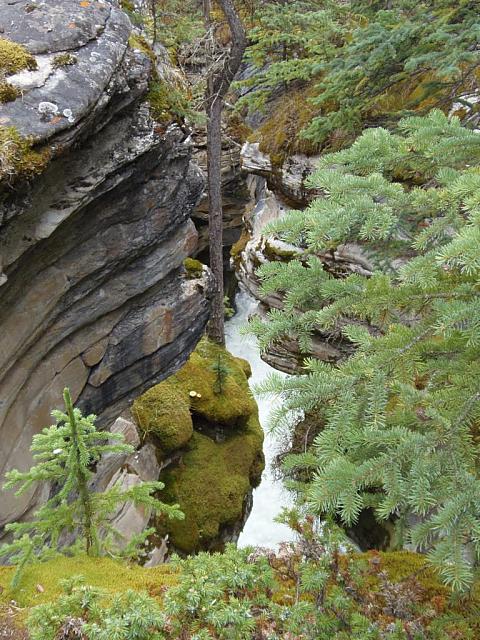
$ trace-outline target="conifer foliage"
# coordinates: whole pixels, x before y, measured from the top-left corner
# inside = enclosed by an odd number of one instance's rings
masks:
[[[356,347],[355,354],[335,367],[312,359],[306,363],[306,375],[288,379],[272,376],[259,389],[265,393],[280,392],[285,401],[273,419],[278,426],[298,418],[299,411],[317,411],[326,425],[316,440],[312,451],[293,462],[314,469],[314,478],[306,493],[310,506],[317,512],[336,513],[345,524],[355,523],[362,509],[373,507],[378,519],[396,518],[399,541],[425,551],[453,589],[466,589],[473,579],[472,558],[480,558],[480,482],[478,476],[478,433],[480,406],[480,136],[437,110],[427,116],[402,119],[395,134],[381,128],[367,130],[348,150],[324,156],[310,182],[326,194],[304,211],[287,215],[274,229],[280,237],[305,247],[303,258],[286,263],[271,263],[261,270],[264,293],[279,292],[284,296],[284,310],[272,312],[265,324],[256,319],[250,326],[264,347],[286,335],[296,335],[307,349],[312,331],[342,334]],[[335,278],[323,268],[322,256],[346,242],[357,242],[374,267],[371,278],[354,273],[344,278]]]
[[[16,583],[26,563],[35,558],[44,559],[56,552],[79,549],[91,556],[106,553],[122,555],[122,549],[134,555],[138,546],[143,543],[152,530],[148,529],[133,540],[133,544],[121,544],[122,537],[111,524],[110,520],[119,506],[129,501],[170,517],[182,517],[177,505],[165,505],[153,495],[165,487],[162,482],[145,482],[124,490],[116,484],[102,493],[93,492],[90,484],[93,474],[92,468],[105,454],[132,453],[133,448],[123,442],[123,435],[96,430],[94,415],[83,416],[80,410],[73,407],[69,389],[64,389],[65,412],[52,411],[56,423],[33,437],[31,449],[36,464],[27,471],[10,470],[4,489],[18,487],[15,495],[19,495],[40,484],[50,486],[50,497],[36,512],[32,520],[8,524],[5,529],[13,535],[13,542],[0,547],[0,556],[5,556],[20,569],[14,579]]]
[[[425,114],[433,107],[449,108],[456,100],[465,114],[475,114],[475,101],[470,98],[476,92],[480,62],[478,43],[480,32],[478,0],[419,0],[378,1],[352,0],[337,2],[329,0],[272,0],[259,4],[256,18],[257,25],[250,33],[252,41],[246,55],[255,71],[243,84],[248,88],[238,105],[248,104],[254,111],[284,88],[288,94],[300,86],[308,86],[308,99],[313,116],[301,134],[313,144],[335,148],[359,134],[365,125],[394,123],[402,116],[417,113]]]

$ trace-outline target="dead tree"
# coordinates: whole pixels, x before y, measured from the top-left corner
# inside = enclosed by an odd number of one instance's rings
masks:
[[[232,0],[217,0],[230,28],[231,38],[230,49],[219,69],[214,66],[207,80],[205,103],[207,118],[207,153],[209,212],[209,240],[210,266],[216,281],[216,286],[212,304],[212,312],[207,333],[209,338],[219,344],[225,344],[224,325],[224,290],[223,267],[223,222],[221,176],[222,128],[222,114],[225,97],[240,67],[247,44],[246,34],[243,24]],[[204,11],[208,27],[210,22],[210,0],[204,0]]]

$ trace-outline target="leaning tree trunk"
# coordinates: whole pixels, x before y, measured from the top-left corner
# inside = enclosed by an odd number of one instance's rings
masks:
[[[216,285],[212,303],[212,311],[207,333],[210,339],[221,345],[225,344],[224,323],[223,243],[223,220],[221,182],[222,116],[224,99],[241,64],[247,43],[245,31],[243,25],[232,0],[217,0],[229,24],[232,40],[231,49],[221,69],[212,73],[207,82],[206,98],[207,128],[207,155],[208,177],[209,211],[209,238],[210,266],[216,281]],[[209,0],[204,0],[205,15],[209,17]]]

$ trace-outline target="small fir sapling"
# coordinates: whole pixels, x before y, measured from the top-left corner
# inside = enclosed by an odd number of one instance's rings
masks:
[[[5,490],[17,487],[16,495],[20,495],[39,484],[50,485],[50,498],[35,512],[31,521],[10,523],[6,527],[6,531],[12,534],[13,541],[0,547],[0,557],[5,557],[18,567],[12,585],[17,586],[22,569],[33,559],[45,559],[57,552],[67,552],[82,551],[91,556],[101,555],[106,553],[125,556],[125,552],[134,557],[152,531],[148,529],[135,538],[135,550],[130,542],[125,546],[122,536],[111,524],[111,518],[122,503],[130,501],[137,505],[142,505],[153,512],[162,513],[171,518],[184,517],[176,505],[167,505],[155,498],[155,493],[165,488],[162,482],[145,482],[125,490],[117,484],[103,492],[92,492],[90,482],[95,472],[91,470],[104,454],[131,453],[133,448],[123,442],[123,435],[96,430],[94,415],[83,416],[79,409],[74,408],[69,390],[64,389],[65,412],[52,411],[56,423],[33,437],[31,448],[35,464],[27,471],[11,470],[6,476]]]
[[[218,395],[223,395],[225,388],[225,384],[227,379],[230,372],[229,368],[226,364],[222,354],[219,353],[216,361],[211,368],[215,375],[214,389],[214,393]]]

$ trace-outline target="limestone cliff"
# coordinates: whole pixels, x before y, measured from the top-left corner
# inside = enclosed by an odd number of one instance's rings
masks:
[[[27,468],[30,463],[28,450],[33,434],[50,423],[49,411],[61,403],[61,389],[70,387],[75,402],[86,411],[98,413],[100,425],[109,423],[138,395],[179,368],[197,343],[208,317],[208,276],[191,280],[184,277],[183,259],[196,249],[197,235],[189,217],[203,191],[203,177],[192,161],[188,138],[178,127],[155,123],[144,100],[153,61],[129,43],[132,26],[115,1],[18,0],[2,4],[0,15],[0,38],[22,44],[34,56],[34,65],[6,78],[17,98],[0,104],[1,154],[12,148],[23,156],[14,158],[17,172],[0,163],[0,481],[10,467]],[[0,509],[0,528],[11,519],[24,515],[40,497],[29,494],[15,499],[3,494]],[[28,158],[44,160],[29,170]],[[24,137],[34,146],[29,152]]]

